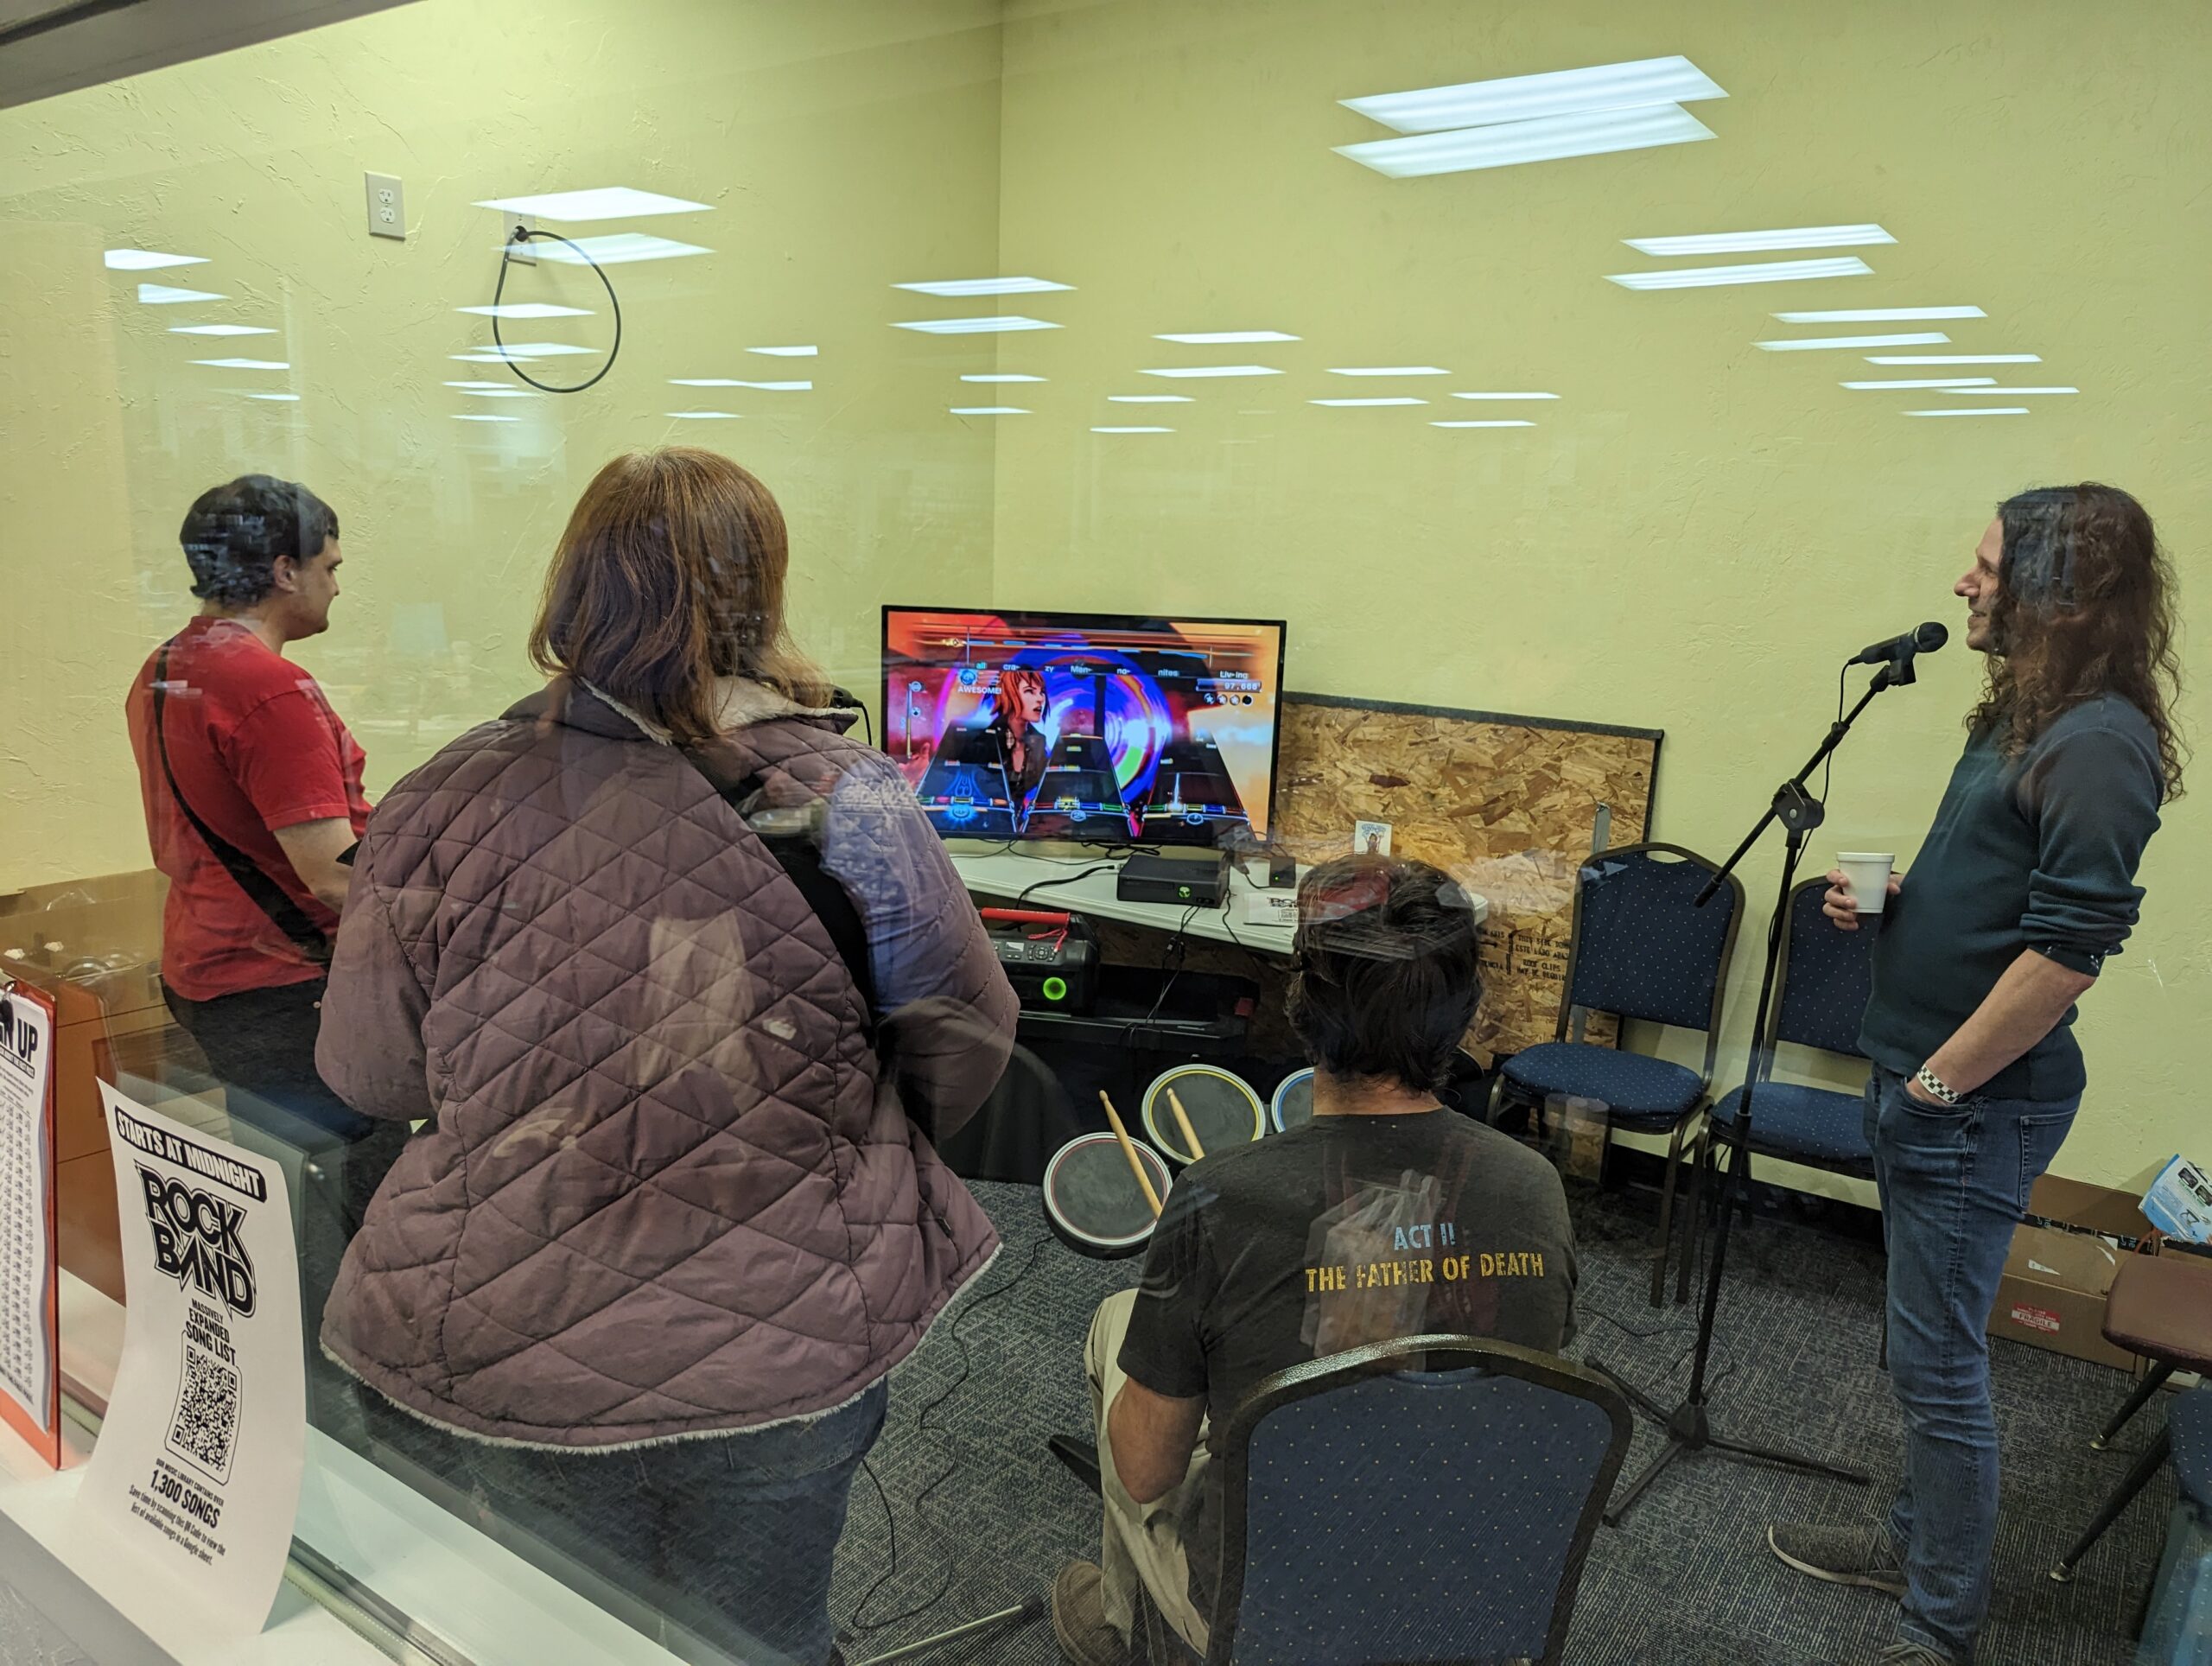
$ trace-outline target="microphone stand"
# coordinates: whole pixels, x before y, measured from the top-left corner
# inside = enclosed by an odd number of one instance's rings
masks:
[[[1785,829],[1786,848],[1768,938],[1746,1078],[1731,1141],[1733,1148],[1718,1199],[1719,1213],[1697,1331],[1692,1381],[1686,1399],[1670,1413],[1624,1381],[1619,1384],[1635,1405],[1666,1429],[1666,1446],[1604,1512],[1606,1523],[1616,1526],[1649,1486],[1681,1455],[1709,1451],[1865,1485],[1869,1476],[1794,1452],[1726,1440],[1713,1434],[1707,1409],[1707,1374],[1729,1238],[1738,1192],[1749,1174],[1755,1090],[1771,1066],[1773,1048],[1769,1025],[1779,961],[1788,925],[1789,895],[1807,838],[1825,819],[1825,805],[1806,789],[1809,777],[1840,745],[1866,706],[1883,690],[1914,682],[1914,646],[1908,642],[1874,676],[1857,704],[1831,726],[1824,740],[1801,770],[1776,791],[1769,808],[1695,899],[1695,906],[1705,906],[1770,825],[1778,820]],[[1685,1256],[1699,1227],[1693,1218],[1686,1236]],[[1718,1120],[1709,1122],[1707,1139],[1720,1138]]]

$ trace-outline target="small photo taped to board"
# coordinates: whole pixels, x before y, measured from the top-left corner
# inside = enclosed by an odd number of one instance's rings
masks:
[[[1390,823],[1378,821],[1359,820],[1355,823],[1352,843],[1353,855],[1389,856],[1392,851],[1392,827]]]

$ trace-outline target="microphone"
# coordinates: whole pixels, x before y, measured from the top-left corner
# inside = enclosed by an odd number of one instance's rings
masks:
[[[1939,622],[1927,621],[1913,630],[1868,645],[1846,662],[1847,665],[1882,664],[1908,658],[1916,653],[1935,652],[1948,643],[1948,629]]]

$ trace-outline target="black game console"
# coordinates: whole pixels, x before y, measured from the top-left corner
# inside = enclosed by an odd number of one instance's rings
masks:
[[[1193,859],[1141,853],[1132,854],[1121,867],[1116,878],[1116,898],[1121,900],[1214,909],[1221,908],[1228,893],[1229,868],[1226,852],[1216,852],[1207,858]]]
[[[1099,951],[1093,932],[1082,919],[1063,913],[1014,909],[985,908],[981,910],[993,948],[1024,1009],[1046,1012],[1090,1013],[1096,1002]]]

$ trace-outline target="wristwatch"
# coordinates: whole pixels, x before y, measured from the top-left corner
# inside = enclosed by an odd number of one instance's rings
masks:
[[[1946,1105],[1955,1106],[1959,1102],[1960,1095],[1947,1084],[1929,1068],[1923,1065],[1916,1074],[1914,1081],[1923,1091]]]

